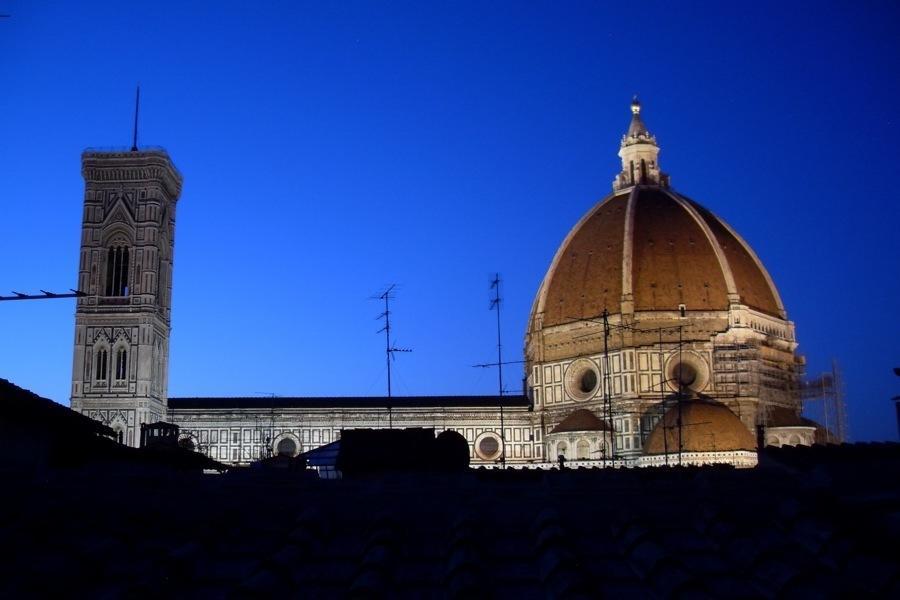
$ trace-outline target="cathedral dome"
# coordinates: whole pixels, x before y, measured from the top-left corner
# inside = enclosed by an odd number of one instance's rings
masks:
[[[632,124],[622,141],[619,154],[624,167],[614,183],[615,191],[595,205],[571,230],[559,248],[541,285],[533,309],[531,323],[544,328],[596,317],[606,310],[610,313],[652,311],[727,311],[730,305],[740,304],[776,318],[787,318],[777,290],[763,265],[748,244],[720,218],[696,202],[670,189],[668,176],[659,170],[658,159],[659,147],[640,119],[640,104],[635,100],[632,105]]]
[[[574,432],[603,431],[611,431],[612,429],[607,422],[597,417],[592,411],[585,409],[580,409],[571,413],[550,432],[552,434]]]
[[[649,455],[669,453],[686,452],[722,452],[743,450],[756,451],[756,443],[750,431],[734,413],[721,403],[705,400],[690,400],[669,408],[651,432],[644,446],[644,453]],[[679,416],[682,423],[679,428]]]

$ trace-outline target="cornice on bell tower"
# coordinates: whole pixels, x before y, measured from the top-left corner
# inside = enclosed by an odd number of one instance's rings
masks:
[[[613,183],[613,191],[622,190],[635,185],[656,185],[664,187],[669,187],[669,176],[659,169],[658,157],[660,149],[654,136],[648,130],[641,117],[641,105],[635,95],[631,104],[632,119],[627,132],[622,138],[618,155],[622,160],[622,171],[618,174]]]

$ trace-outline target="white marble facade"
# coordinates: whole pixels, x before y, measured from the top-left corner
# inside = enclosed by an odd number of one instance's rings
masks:
[[[88,294],[77,300],[71,395],[71,407],[109,425],[120,434],[123,442],[134,447],[139,444],[140,424],[164,419],[168,413],[166,400],[175,215],[182,179],[167,154],[162,149],[130,152],[84,152],[82,156],[82,174],[85,180],[84,204],[78,278],[78,289]]]

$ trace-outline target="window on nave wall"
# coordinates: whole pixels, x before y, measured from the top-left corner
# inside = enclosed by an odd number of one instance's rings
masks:
[[[128,283],[129,261],[129,250],[127,246],[121,245],[113,245],[108,249],[106,275],[105,296],[127,296],[129,288]]]

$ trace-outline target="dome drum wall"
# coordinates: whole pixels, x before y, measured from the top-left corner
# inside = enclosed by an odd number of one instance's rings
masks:
[[[634,347],[660,347],[660,328],[662,328],[662,344],[667,345],[689,342],[708,343],[711,339],[729,330],[733,333],[735,328],[730,328],[728,314],[724,312],[696,311],[690,313],[688,318],[682,319],[677,311],[650,311],[636,314],[627,319],[618,313],[608,317],[611,333],[605,345],[612,352]],[[526,357],[535,363],[541,363],[569,359],[574,356],[601,354],[604,350],[604,332],[600,317],[546,328],[530,332],[526,339]],[[751,337],[755,337],[748,329],[747,334]]]
[[[679,391],[677,380],[680,364],[682,379],[691,378],[681,387],[682,391],[709,394],[718,393],[721,379],[713,376],[712,364],[715,356],[715,348],[708,342],[691,344],[686,343],[679,349],[670,344],[661,351],[658,345],[609,352],[608,394],[610,399],[618,403],[631,399],[658,402],[663,395]],[[535,408],[551,410],[557,407],[602,404],[605,398],[604,391],[605,357],[600,353],[573,359],[533,366],[528,376]],[[732,363],[728,368],[738,370]]]

